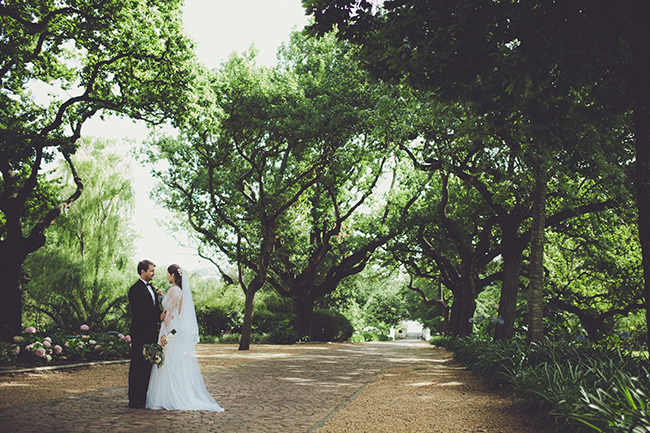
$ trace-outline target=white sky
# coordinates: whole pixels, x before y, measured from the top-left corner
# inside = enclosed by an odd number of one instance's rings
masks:
[[[259,53],[257,59],[258,63],[271,66],[275,63],[277,49],[282,42],[287,42],[292,30],[302,28],[308,21],[300,0],[185,0],[184,21],[188,35],[197,42],[196,52],[201,61],[211,68],[216,68],[234,51],[240,53],[247,50],[253,42]],[[189,270],[213,265],[197,256],[194,249],[183,248],[166,229],[160,227],[156,220],[166,218],[169,214],[148,198],[154,183],[147,169],[134,162],[133,167],[137,203],[133,223],[134,227],[142,236],[135,253],[135,260],[147,258],[156,263],[159,268],[175,262]],[[123,143],[123,139],[133,139],[141,143],[147,136],[146,126],[128,120],[112,119],[105,121],[96,118],[87,122],[83,129],[83,135],[113,139]]]

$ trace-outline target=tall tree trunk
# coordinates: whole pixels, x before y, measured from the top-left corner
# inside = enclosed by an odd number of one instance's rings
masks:
[[[247,291],[246,289],[245,298],[244,317],[240,341],[238,350],[249,350],[250,346],[251,333],[252,329],[252,324],[254,308],[254,299],[257,289],[251,290],[250,285]]]
[[[636,145],[636,193],[638,212],[639,237],[643,255],[642,262],[644,273],[644,293],[646,313],[647,339],[647,344],[650,348],[650,27],[647,21],[647,1],[641,0],[630,0],[631,26],[632,72],[630,94],[634,96],[633,115]]]
[[[522,259],[522,254],[521,250],[517,245],[516,228],[504,228],[504,240],[502,241],[503,253],[503,276],[498,314],[500,314],[495,329],[494,340],[507,340],[513,337],[514,333],[514,323],[516,316],[516,307]]]
[[[13,248],[4,241],[0,246],[0,275],[3,276],[0,282],[0,292],[2,295],[2,302],[0,302],[0,341],[12,341],[13,336],[20,335],[22,328],[22,298],[21,275],[22,266],[25,258],[21,253],[19,249]]]
[[[451,336],[459,336],[461,332],[462,326],[461,322],[463,315],[463,306],[460,298],[455,297],[450,308],[450,325],[449,325]]]
[[[530,281],[528,289],[528,333],[527,338],[529,342],[539,342],[543,340],[544,333],[543,326],[543,296],[544,256],[546,208],[547,173],[541,163],[535,167],[535,183],[533,200],[531,236],[530,275]]]
[[[296,330],[301,337],[307,335],[311,337],[312,329],[312,324],[314,301],[311,297],[294,298],[297,316],[296,321]]]
[[[442,328],[443,335],[450,335],[451,329],[451,307],[447,303],[444,298],[444,294],[443,285],[439,279],[438,299],[436,305],[443,317],[443,330]]]
[[[463,337],[469,336],[472,332],[473,326],[470,320],[474,315],[476,307],[475,299],[472,297],[466,297],[463,303],[463,307],[461,316],[459,319],[459,323],[458,336]]]
[[[0,284],[0,318],[0,340],[9,341],[13,336],[22,333],[22,266],[28,255],[42,247],[46,243],[45,231],[65,209],[78,199],[83,190],[83,185],[69,154],[63,155],[71,170],[72,175],[77,188],[68,199],[49,210],[33,228],[28,236],[23,236],[23,214],[25,210],[27,198],[36,187],[39,169],[43,153],[42,147],[37,147],[30,176],[22,186],[17,186],[14,172],[7,162],[0,166],[3,179],[3,190],[0,196],[0,207],[5,219],[5,239],[0,242],[0,270],[2,277]]]
[[[450,309],[451,335],[456,336],[464,337],[471,334],[473,326],[470,320],[473,316],[475,311],[476,305],[474,297],[465,286],[461,291],[462,293],[458,296],[454,295],[454,300]]]

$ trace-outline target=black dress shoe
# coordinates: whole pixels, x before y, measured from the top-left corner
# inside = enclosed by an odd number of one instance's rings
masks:
[[[145,407],[144,403],[136,402],[129,402],[128,407],[132,408],[136,408],[140,409],[141,408],[145,408]]]

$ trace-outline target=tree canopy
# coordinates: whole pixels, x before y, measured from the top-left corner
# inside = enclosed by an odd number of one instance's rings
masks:
[[[184,34],[180,14],[180,1],[97,1],[11,0],[0,4],[2,56],[0,60],[0,126],[3,132],[0,136],[2,183],[0,187],[1,234],[0,243],[0,270],[4,276],[0,291],[4,300],[0,309],[0,327],[4,338],[20,331],[21,323],[21,269],[26,256],[44,245],[46,228],[82,194],[83,184],[70,157],[75,152],[84,122],[95,115],[104,116],[112,113],[159,124],[171,118],[180,124],[186,106],[191,103],[186,89],[194,75],[192,43]],[[68,196],[45,208],[36,209],[30,206],[38,191],[43,164],[56,158],[66,159],[77,187]],[[29,221],[23,217],[29,207]]]
[[[543,248],[544,206],[550,163],[564,152],[575,163],[586,156],[607,155],[608,149],[590,149],[589,127],[614,121],[613,130],[623,131],[633,109],[637,157],[637,198],[641,241],[645,250],[650,250],[650,211],[646,210],[649,195],[647,185],[650,139],[647,130],[650,123],[645,106],[648,100],[648,40],[638,16],[642,2],[517,2],[472,0],[431,2],[407,0],[386,1],[379,4],[369,1],[314,0],[303,2],[307,13],[314,16],[315,21],[308,30],[312,35],[322,35],[334,29],[337,36],[358,46],[358,60],[378,79],[406,84],[422,93],[431,92],[435,99],[464,105],[494,133],[520,124],[512,140],[502,136],[503,145],[525,150],[519,155],[535,177],[535,213],[532,217],[536,230],[533,255],[541,259],[539,248]],[[506,294],[509,300],[499,308],[511,315],[516,297],[512,289],[502,289],[502,302]],[[540,275],[542,261],[535,261],[536,275]],[[518,274],[517,255],[511,272]],[[646,303],[649,296],[650,284],[646,278]],[[627,142],[629,136],[621,134],[621,143]],[[611,150],[612,140],[602,140]],[[506,325],[510,325],[513,317],[506,317]]]

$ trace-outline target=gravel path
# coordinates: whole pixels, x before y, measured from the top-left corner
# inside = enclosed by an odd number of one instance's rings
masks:
[[[225,413],[137,410],[127,408],[128,363],[29,373],[0,375],[0,431],[25,432],[181,432],[276,432],[280,433],[331,432],[441,432],[540,433],[547,430],[531,423],[526,413],[513,406],[508,396],[488,391],[474,375],[451,362],[449,353],[423,342],[400,341],[396,342],[356,344],[310,344],[287,346],[253,345],[250,351],[237,351],[237,345],[199,345],[199,360],[208,388],[217,401],[226,409]]]

